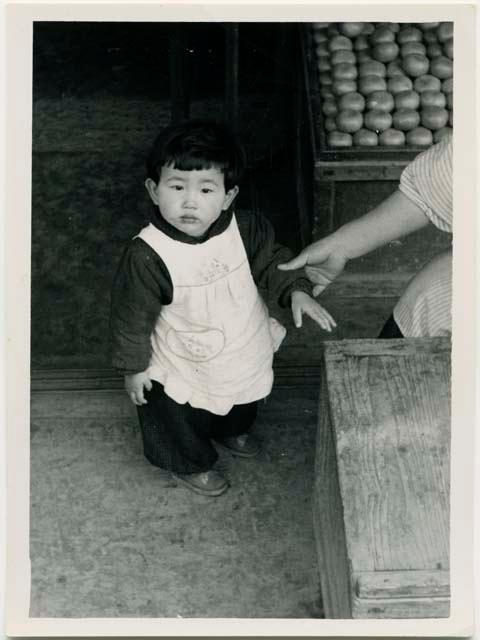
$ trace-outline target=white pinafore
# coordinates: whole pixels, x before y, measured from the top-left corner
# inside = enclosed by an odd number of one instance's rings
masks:
[[[244,404],[264,398],[270,393],[273,382],[272,357],[287,332],[275,319],[271,318],[253,280],[245,249],[238,228],[235,215],[226,231],[199,244],[189,244],[174,240],[151,224],[144,228],[138,235],[161,257],[169,272],[173,285],[173,299],[170,305],[163,306],[151,336],[152,354],[147,372],[152,379],[162,384],[166,394],[179,404],[189,403],[192,407],[205,409],[219,415],[226,415],[235,404]]]

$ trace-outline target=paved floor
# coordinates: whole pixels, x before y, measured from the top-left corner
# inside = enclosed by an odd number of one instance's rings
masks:
[[[42,394],[43,419],[40,411],[33,411],[31,454],[31,556],[32,566],[31,617],[159,617],[320,618],[322,611],[311,510],[311,499],[317,404],[316,386],[301,388],[277,388],[262,407],[255,431],[264,443],[264,451],[257,460],[239,460],[222,453],[218,466],[231,481],[231,490],[217,499],[200,497],[175,484],[159,470],[148,464],[142,456],[140,439],[122,395],[76,395],[68,418],[60,418],[62,410],[59,398]],[[102,403],[112,403],[109,417],[102,416]],[[69,397],[64,395],[63,402],[68,405]]]

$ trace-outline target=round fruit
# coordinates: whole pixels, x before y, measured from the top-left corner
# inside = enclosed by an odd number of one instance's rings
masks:
[[[370,36],[370,41],[371,45],[377,45],[382,43],[393,42],[395,41],[395,33],[385,26],[381,26],[376,28],[374,32]]]
[[[401,131],[397,130],[393,128],[389,128],[381,133],[379,137],[379,144],[382,146],[405,146],[405,134]]]
[[[448,92],[446,95],[446,104],[449,110],[453,109],[453,92]]]
[[[362,127],[363,123],[363,116],[359,111],[351,109],[346,109],[338,112],[335,120],[337,125],[337,130],[347,133],[353,133],[357,131]]]
[[[419,107],[420,103],[420,98],[419,94],[415,91],[407,90],[395,94],[394,98],[395,102],[395,109],[404,109],[415,110]]]
[[[366,102],[366,108],[369,110],[377,110],[389,112],[393,110],[394,106],[394,99],[390,92],[382,91],[374,91],[368,95]]]
[[[418,29],[414,27],[406,27],[401,29],[397,35],[397,42],[401,45],[405,44],[409,42],[421,42],[422,38],[422,32]]]
[[[332,80],[331,73],[327,72],[321,72],[323,73],[319,73],[319,83],[323,86],[332,84]]]
[[[324,127],[327,132],[336,131],[337,127],[336,125],[335,118],[331,116],[325,118],[324,125]]]
[[[360,64],[364,62],[371,61],[373,60],[370,51],[370,49],[364,49],[366,50],[362,50],[357,53],[357,63]]]
[[[448,111],[444,108],[432,106],[433,107],[426,107],[420,112],[421,122],[422,126],[432,130],[436,130],[441,128],[447,125],[448,121]]]
[[[326,42],[323,42],[318,44],[315,50],[317,57],[325,56],[329,56],[329,51],[328,46]]]
[[[354,134],[353,138],[353,142],[355,146],[378,146],[378,138],[377,134],[373,131],[363,128]]]
[[[453,38],[453,22],[441,22],[437,29],[437,35],[439,42],[444,42],[452,38]]]
[[[388,91],[394,94],[401,92],[412,90],[413,86],[411,79],[406,76],[402,75],[403,76],[395,76],[389,79],[387,85]]]
[[[426,32],[431,30],[437,28],[439,24],[438,22],[426,22],[424,23],[419,23],[419,26],[421,30]]]
[[[338,28],[341,34],[351,38],[357,36],[363,32],[364,23],[360,22],[342,22],[344,23],[339,23]]]
[[[420,123],[420,115],[416,110],[407,108],[401,108],[394,112],[392,118],[393,122],[393,126],[397,129],[403,131],[409,131],[417,127]]]
[[[333,36],[329,43],[330,52],[341,50],[352,50],[353,48],[352,41],[348,37],[341,35]]]
[[[357,89],[357,83],[352,80],[339,79],[333,81],[332,88],[333,95],[340,96],[346,93],[355,92]]]
[[[452,109],[449,113],[448,123],[450,127],[453,127],[453,111]]]
[[[356,64],[357,59],[353,51],[347,50],[339,50],[334,52],[331,56],[330,61],[332,65],[343,63]]]
[[[338,103],[338,106],[340,110],[346,109],[355,110],[361,112],[365,109],[365,100],[364,96],[357,92],[351,92],[353,93],[348,93],[341,96]]]
[[[373,23],[372,23],[366,22],[368,23],[364,23],[362,34],[365,35],[369,35],[375,31],[375,27],[374,27]]]
[[[433,136],[431,131],[423,127],[418,127],[406,133],[406,144],[410,146],[430,146],[433,141]]]
[[[335,147],[351,147],[353,143],[352,136],[348,133],[333,131],[328,134],[327,140],[327,145]]]
[[[354,80],[358,77],[358,72],[356,66],[349,63],[340,63],[332,66],[332,76],[334,80]]]
[[[451,127],[446,126],[442,128],[435,131],[433,135],[433,143],[437,143],[442,139],[447,136],[452,135],[453,131]]]
[[[315,22],[312,24],[313,28],[313,29],[318,30],[325,29],[332,23],[328,22]]]
[[[424,91],[440,91],[441,87],[441,82],[437,77],[428,74],[417,77],[414,82],[414,88],[418,93],[422,93]]]
[[[393,61],[397,58],[399,51],[398,45],[394,42],[386,42],[375,45],[372,51],[372,57],[376,60],[384,63]]]
[[[398,61],[391,61],[387,66],[386,70],[387,74],[387,77],[390,78],[397,76],[404,76],[405,74],[401,66]]]
[[[331,65],[329,59],[330,58],[326,56],[322,56],[317,59],[317,67],[318,71],[323,72],[332,70],[331,69]]]
[[[421,55],[425,56],[427,51],[426,47],[422,43],[418,42],[412,42],[408,42],[401,47],[400,52],[402,57],[406,57],[408,55],[414,54]]]
[[[364,50],[369,48],[369,44],[366,36],[364,35],[359,35],[359,36],[355,38],[354,42],[353,47],[355,51],[359,51]]]
[[[334,99],[334,95],[332,91],[332,85],[326,85],[322,87],[321,86],[319,93],[321,97],[325,100],[326,99]]]
[[[453,45],[453,39],[449,39],[444,42],[443,46],[443,50],[445,54],[448,58],[453,59],[453,54],[454,50]]]
[[[334,37],[340,35],[340,33],[336,24],[337,23],[329,23],[328,26],[327,30],[327,34],[331,37]]]
[[[449,78],[453,76],[453,64],[452,60],[444,56],[440,56],[431,60],[430,70],[431,74],[441,79],[445,79]]]
[[[445,108],[447,101],[445,95],[439,91],[425,91],[420,94],[420,102],[422,108],[429,107],[438,107]]]
[[[427,73],[429,69],[430,63],[428,59],[424,56],[416,54],[410,54],[403,59],[402,63],[402,67],[407,74],[414,77],[418,77]]]
[[[328,36],[325,30],[317,30],[313,32],[313,37],[314,43],[318,45],[326,43],[328,39]]]
[[[396,33],[400,30],[400,26],[398,23],[394,23],[391,22],[387,23],[383,23],[385,27],[389,28],[392,32]]]
[[[375,75],[385,79],[386,75],[386,69],[385,65],[381,62],[374,60],[372,60],[367,62],[361,63],[359,67],[359,76],[363,77],[371,75]]]
[[[453,78],[448,78],[442,82],[441,88],[444,93],[449,93],[453,91]]]
[[[366,112],[364,116],[364,121],[365,127],[369,129],[374,131],[379,132],[383,131],[391,127],[392,123],[392,116],[388,112],[377,110],[372,110]]]
[[[384,79],[377,75],[369,75],[359,79],[358,88],[359,92],[366,96],[374,91],[385,91],[387,88],[387,83]]]
[[[436,29],[434,29],[424,32],[423,39],[426,44],[430,44],[439,42],[438,41],[437,35],[436,33]]]
[[[427,50],[427,54],[430,59],[434,59],[435,58],[443,55],[443,51],[442,46],[438,43],[433,43],[428,45]]]
[[[335,100],[331,99],[331,100],[326,99],[323,103],[322,107],[322,111],[325,116],[331,116],[336,115],[337,111],[338,113],[338,108]]]

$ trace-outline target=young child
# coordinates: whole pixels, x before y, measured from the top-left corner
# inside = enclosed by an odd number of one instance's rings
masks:
[[[330,315],[307,293],[312,288],[307,278],[279,271],[276,266],[292,257],[290,251],[275,243],[273,229],[265,218],[249,213],[234,213],[232,207],[244,167],[244,153],[231,133],[224,125],[203,121],[190,121],[164,130],[156,139],[147,161],[148,176],[145,185],[154,206],[150,224],[142,229],[125,250],[113,284],[111,323],[113,365],[124,373],[127,393],[137,407],[146,458],[153,464],[170,471],[176,480],[201,495],[218,496],[228,488],[228,482],[212,468],[219,455],[211,441],[240,457],[253,457],[260,451],[259,443],[248,432],[256,417],[257,401],[269,395],[273,382],[272,359],[285,334],[285,329],[270,316],[257,288],[266,290],[284,306],[290,305],[296,327],[301,327],[303,313],[313,318],[323,329],[330,331],[335,324]]]

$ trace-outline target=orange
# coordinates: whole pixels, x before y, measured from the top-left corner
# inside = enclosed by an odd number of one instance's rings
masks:
[[[428,72],[430,64],[429,60],[424,56],[416,54],[410,54],[403,59],[402,63],[402,67],[408,75],[415,77],[419,76],[424,75]]]
[[[327,34],[331,37],[337,36],[341,34],[340,33],[338,29],[337,24],[332,22],[333,23],[328,23],[327,32]]]
[[[356,64],[357,59],[355,53],[349,50],[339,50],[334,52],[331,56],[330,61],[332,65],[340,64],[341,63],[345,63]]]
[[[443,80],[441,88],[444,93],[449,93],[453,91],[453,78],[448,78],[448,79]]]
[[[433,141],[433,136],[431,131],[423,127],[418,127],[406,133],[406,144],[410,146],[430,146]]]
[[[387,88],[387,83],[384,79],[377,75],[369,75],[359,79],[358,86],[358,91],[364,95],[368,95],[374,91],[385,91]]]
[[[440,42],[444,42],[452,38],[453,38],[453,22],[441,22],[437,29],[437,37]]]
[[[328,99],[323,102],[322,109],[322,111],[325,116],[331,116],[335,115],[338,111],[337,102],[333,99]]]
[[[423,41],[427,44],[437,43],[438,41],[437,35],[436,33],[436,29],[432,29],[425,32],[424,31],[423,37]]]
[[[386,22],[388,23],[383,23],[383,27],[384,26],[388,28],[393,32],[396,33],[398,33],[400,29],[400,25],[398,23]]]
[[[357,89],[357,83],[353,80],[338,79],[333,81],[332,88],[333,95],[340,96],[346,93],[355,92]]]
[[[433,106],[422,108],[420,114],[422,127],[423,126],[427,128],[433,130],[439,129],[447,125],[448,121],[448,112],[445,108]]]
[[[323,72],[332,70],[331,69],[331,65],[328,56],[319,56],[317,60],[317,67],[318,71]]]
[[[370,36],[370,41],[371,45],[377,45],[383,43],[395,42],[395,33],[390,29],[386,26],[378,26],[373,32]]]
[[[448,58],[453,59],[453,54],[454,50],[453,45],[453,38],[445,41],[443,45],[443,50],[445,54]]]
[[[453,129],[447,126],[442,128],[435,131],[433,135],[433,142],[436,143],[438,142],[445,137],[450,135],[453,133]]]
[[[386,66],[381,62],[374,60],[361,63],[359,67],[359,76],[362,77],[373,75],[378,76],[382,78],[386,78]]]
[[[446,98],[444,94],[438,91],[425,91],[420,94],[420,102],[422,108],[427,107],[440,107],[444,108],[446,106],[447,102]]]
[[[362,33],[364,27],[364,23],[360,22],[342,22],[344,23],[339,23],[338,28],[341,34],[351,38],[357,36]]]
[[[314,22],[312,25],[313,29],[316,30],[320,30],[325,29],[331,24],[328,22]]]
[[[388,113],[384,111],[376,110],[372,110],[366,112],[364,116],[364,121],[365,127],[374,131],[379,132],[383,131],[391,127],[392,123],[392,116]]]
[[[406,75],[405,74],[399,62],[397,61],[392,61],[386,66],[387,77],[390,78],[401,75],[402,76]]]
[[[439,24],[439,22],[427,22],[423,23],[419,23],[419,27],[422,31],[427,32],[437,28]]]
[[[326,85],[321,87],[319,93],[321,97],[325,100],[326,99],[334,99],[334,95],[332,91],[332,85]]]
[[[375,31],[375,26],[372,24],[374,23],[366,22],[368,23],[364,23],[362,34],[365,35],[369,35]]]
[[[419,107],[420,103],[420,98],[419,94],[415,91],[407,90],[395,94],[394,98],[395,102],[395,109],[408,109],[415,110]]]
[[[354,134],[353,139],[353,144],[356,146],[378,146],[378,138],[377,134],[373,131],[363,128]]]
[[[315,44],[321,44],[326,43],[328,39],[328,34],[327,36],[326,30],[314,30],[313,35],[313,39]]]
[[[415,27],[404,27],[398,32],[397,36],[397,40],[398,44],[402,45],[411,42],[421,42],[423,36],[421,31]]]
[[[363,123],[363,118],[362,114],[358,110],[348,109],[344,109],[338,113],[335,119],[337,126],[337,130],[347,133],[353,133],[357,131],[362,127]]]
[[[430,70],[431,74],[441,79],[445,79],[449,78],[453,76],[453,61],[445,56],[440,56],[431,60]]]
[[[449,113],[448,123],[450,127],[453,127],[453,111],[452,109]]]
[[[453,108],[453,92],[448,92],[446,95],[446,102],[448,109],[452,110]]]
[[[398,45],[394,42],[383,42],[373,47],[372,53],[372,57],[376,60],[384,63],[393,61],[397,58],[399,51]]]
[[[366,106],[367,110],[379,110],[389,112],[393,110],[394,106],[394,99],[390,92],[384,91],[374,91],[368,95],[366,102]]]
[[[339,63],[332,66],[332,76],[334,80],[355,80],[358,75],[357,66],[349,63]]]
[[[336,131],[332,131],[334,132],[330,132],[327,138],[327,145],[334,147],[351,147],[353,143],[352,137],[350,134]]]
[[[412,41],[405,44],[401,46],[400,52],[402,57],[406,57],[408,55],[412,54],[416,54],[425,56],[427,51],[426,47],[421,43]]]
[[[428,46],[427,50],[427,54],[430,59],[432,59],[440,56],[444,53],[443,52],[442,46],[438,43],[433,43]]]
[[[340,98],[338,104],[339,109],[350,109],[358,111],[363,111],[365,107],[365,100],[364,96],[357,92],[343,94]]]
[[[411,79],[406,76],[402,75],[403,76],[395,76],[389,79],[387,83],[387,88],[390,93],[395,94],[405,91],[412,90],[413,86]]]
[[[322,42],[318,44],[317,45],[315,49],[315,50],[317,57],[325,56],[329,56],[330,54],[328,47],[328,45],[326,42]]]
[[[396,129],[403,131],[408,131],[413,129],[420,124],[420,115],[416,110],[408,108],[401,108],[394,112],[392,117],[393,125]]]
[[[352,42],[348,37],[341,35],[336,35],[332,37],[329,43],[330,52],[341,50],[352,50],[353,46]]]
[[[330,85],[332,84],[332,80],[331,73],[327,72],[321,72],[323,73],[319,73],[319,83],[322,85]]]
[[[327,132],[335,131],[337,127],[336,125],[335,118],[331,116],[328,117],[324,119],[324,127]]]
[[[364,50],[369,48],[369,43],[366,36],[362,35],[357,36],[354,41],[353,47],[355,51],[359,51]]]
[[[368,61],[372,61],[373,59],[370,52],[370,49],[366,49],[358,52],[357,53],[357,63],[360,64]]]
[[[414,89],[419,93],[426,91],[439,91],[441,87],[441,82],[437,77],[427,74],[417,77],[414,82]]]
[[[379,137],[379,144],[382,146],[405,146],[405,135],[403,132],[393,128],[389,128],[382,132]]]

